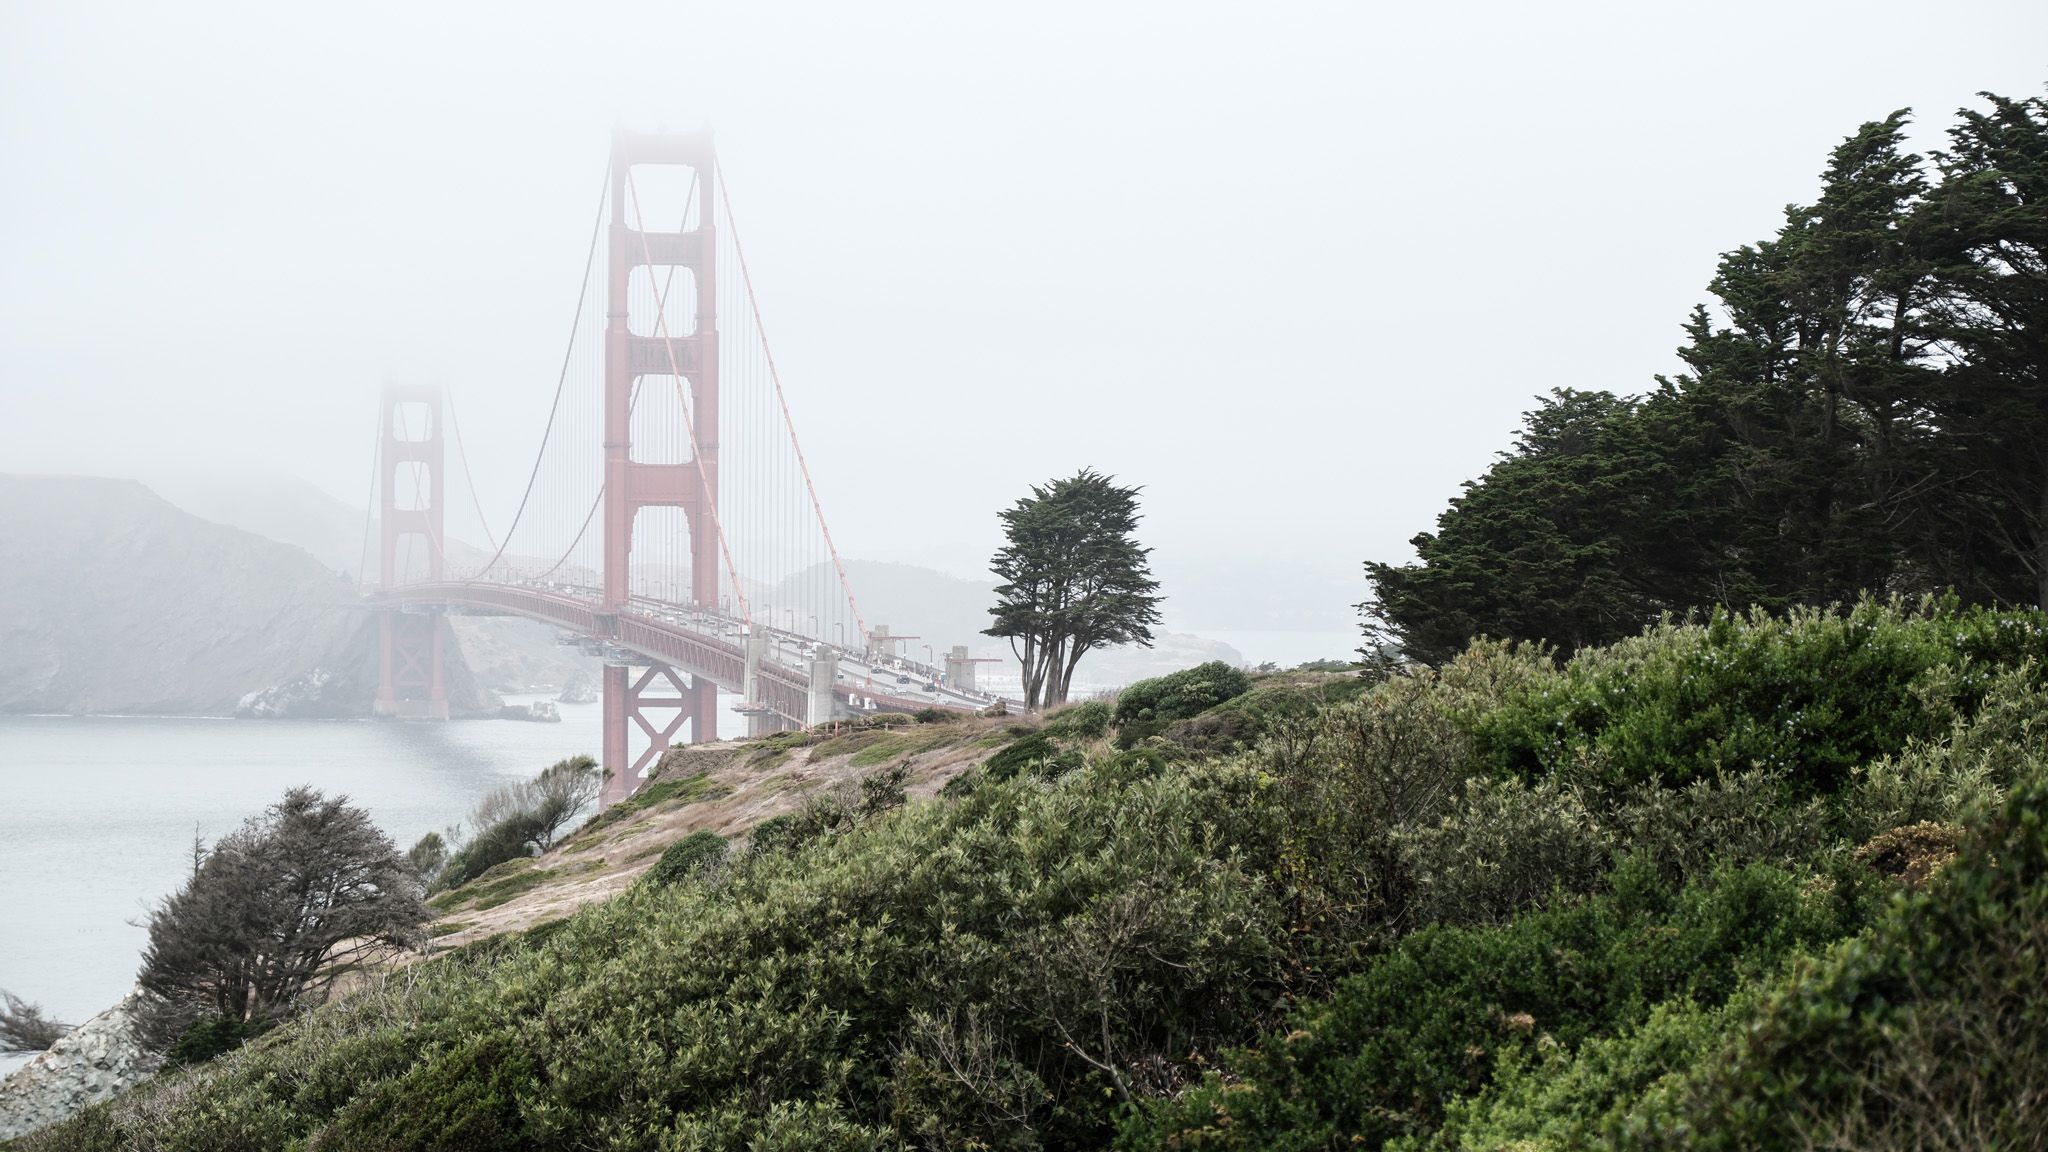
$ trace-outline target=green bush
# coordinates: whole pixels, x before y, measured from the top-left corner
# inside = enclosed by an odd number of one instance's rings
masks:
[[[1787,867],[1825,855],[1841,841],[1833,834],[1828,807],[1818,798],[1796,799],[1782,772],[1755,770],[1719,773],[1674,790],[1654,778],[1617,793],[1607,820],[1618,842],[1676,884],[1731,864],[1764,863]]]
[[[722,863],[727,855],[727,844],[723,837],[707,829],[699,829],[669,845],[656,863],[642,878],[642,883],[662,889],[685,881]]]
[[[1717,612],[1705,624],[1666,624],[1610,647],[1580,652],[1559,674],[1529,685],[1478,724],[1478,751],[1495,769],[1529,778],[1591,764],[1606,784],[1626,786],[1656,778],[1673,787],[1752,767],[1780,774],[1798,795],[1832,795],[1862,765],[1942,734],[1955,716],[1972,716],[2006,670],[2032,664],[2035,683],[2048,648],[2048,622],[2039,614],[1959,608],[1953,601],[1929,602],[1914,610],[1866,601],[1843,613],[1801,609],[1783,617]]]
[[[1523,908],[1554,895],[1589,894],[1602,886],[1608,871],[1613,837],[1601,827],[1578,794],[1549,779],[1530,787],[1515,779],[1499,781],[1484,778],[1467,781],[1455,805],[1437,822],[1404,832],[1400,841],[1416,886],[1415,909],[1423,922],[1470,925],[1503,924]]]
[[[1190,718],[1174,721],[1158,733],[1165,741],[1185,752],[1201,755],[1219,755],[1248,748],[1255,744],[1264,731],[1260,719],[1249,713],[1228,708],[1220,708]]]
[[[492,869],[507,862],[532,856],[541,830],[539,819],[530,813],[515,812],[481,830],[460,848],[448,857],[435,882],[435,890],[445,892],[469,883]]]
[[[1038,731],[1033,732],[1011,742],[988,759],[982,767],[987,778],[994,781],[1008,780],[1036,764],[1053,759],[1060,752],[1049,735]]]
[[[1504,926],[1485,929],[1429,928],[1410,936],[1364,971],[1340,984],[1330,1001],[1303,1008],[1258,1047],[1229,1053],[1220,1072],[1179,1097],[1148,1103],[1125,1128],[1123,1146],[1214,1149],[1379,1147],[1386,1141],[1427,1136],[1443,1122],[1447,1102],[1484,1090],[1504,1061],[1527,1061],[1556,1045],[1569,1050],[1600,1034],[1644,1021],[1659,1004],[1718,1005],[1754,976],[1803,949],[1837,938],[1853,926],[1851,905],[1808,898],[1799,877],[1754,866],[1672,894],[1641,868],[1623,873],[1614,894],[1573,906],[1529,913]]]
[[[1248,674],[1217,660],[1158,678],[1138,681],[1121,690],[1112,718],[1119,729],[1119,742],[1127,747],[1159,731],[1173,721],[1192,717],[1249,691],[1252,683]]]
[[[1085,740],[1099,739],[1107,734],[1115,711],[1107,701],[1093,700],[1071,705],[1050,713],[1046,718],[1042,731],[1048,736],[1056,739]]]
[[[1921,890],[1899,899],[1869,936],[1845,941],[1763,985],[1750,1011],[1730,1013],[1711,1052],[1650,1087],[1630,1109],[1620,1143],[1641,1148],[1869,1147],[2040,1148],[2045,1134],[2033,1102],[2048,1094],[2048,943],[2048,760],[2035,753],[2024,766],[2011,794],[1965,843],[1963,854]]]
[[[182,1032],[165,1053],[163,1068],[167,1071],[190,1065],[204,1063],[235,1049],[257,1034],[258,1030],[242,1020],[230,1016],[211,1014],[196,1019]]]

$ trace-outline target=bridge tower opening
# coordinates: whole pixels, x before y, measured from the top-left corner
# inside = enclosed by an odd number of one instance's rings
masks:
[[[606,334],[604,349],[604,458],[602,610],[615,617],[632,597],[633,533],[637,514],[644,508],[681,508],[688,533],[692,603],[718,608],[719,341],[716,308],[716,168],[711,133],[646,135],[620,131],[614,133],[611,162]],[[604,668],[603,689],[606,802],[635,791],[643,772],[687,722],[693,742],[717,737],[717,685],[657,663],[636,676],[633,667],[617,662]],[[644,378],[687,380],[688,461],[657,464],[636,458],[632,438],[634,401]],[[634,167],[679,166],[692,172],[696,225],[662,233],[640,212]],[[651,280],[653,268],[687,274],[696,308],[689,332],[670,332],[663,316],[665,296],[658,295],[654,331],[635,333],[630,326],[629,296],[636,273]],[[648,742],[634,754],[635,730]]]
[[[384,390],[378,448],[380,504],[380,586],[386,593],[403,583],[442,580],[445,560],[443,394],[437,387],[388,385]],[[444,672],[446,629],[439,607],[410,604],[379,609],[379,686],[373,709],[378,716],[441,720],[449,718]]]

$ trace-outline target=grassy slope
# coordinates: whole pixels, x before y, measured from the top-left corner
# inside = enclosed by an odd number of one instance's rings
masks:
[[[942,724],[913,726],[899,731],[855,732],[801,744],[794,734],[761,741],[736,741],[680,746],[664,755],[635,796],[611,808],[541,857],[510,861],[431,901],[441,915],[428,929],[440,951],[535,927],[625,891],[671,844],[700,829],[740,841],[760,822],[793,812],[811,795],[849,787],[870,772],[900,763],[908,768],[907,788],[912,796],[930,796],[953,777],[986,759],[1014,722],[965,717]]]

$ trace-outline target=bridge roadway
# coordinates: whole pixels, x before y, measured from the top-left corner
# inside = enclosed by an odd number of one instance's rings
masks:
[[[723,690],[748,698],[748,640],[757,640],[751,699],[746,700],[802,727],[820,721],[811,699],[813,669],[822,669],[821,655],[829,654],[833,675],[831,718],[846,718],[872,711],[915,711],[929,706],[971,712],[992,706],[999,697],[938,686],[934,670],[849,649],[697,606],[636,598],[614,613],[605,612],[593,591],[556,584],[443,581],[400,585],[374,594],[379,605],[444,607],[476,614],[515,615],[550,623],[577,635],[714,682]]]

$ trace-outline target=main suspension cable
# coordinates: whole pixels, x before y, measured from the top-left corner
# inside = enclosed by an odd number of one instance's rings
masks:
[[[474,508],[479,518],[479,524],[486,537],[486,541],[495,549],[499,546],[488,525],[472,475],[455,408],[451,389],[444,389],[443,393],[458,454]]]
[[[470,580],[480,580],[496,566],[513,538],[527,508],[542,466],[563,395],[588,294],[595,255],[602,230],[606,195],[609,191],[611,168],[608,159],[600,191],[584,271],[568,342],[540,446],[518,507],[502,542],[497,543],[493,556]]]
[[[363,534],[358,556],[357,585],[359,590],[367,585],[367,551],[377,500],[379,464],[384,435],[384,411],[380,403],[375,435],[373,440],[369,490],[367,495]]]

